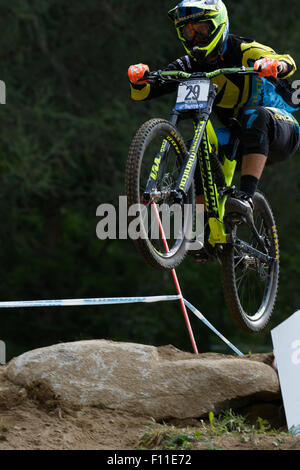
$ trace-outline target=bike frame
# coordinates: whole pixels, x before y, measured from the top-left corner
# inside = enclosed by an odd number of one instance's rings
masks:
[[[218,152],[219,144],[218,139],[211,122],[210,117],[212,110],[212,106],[216,96],[217,90],[215,85],[211,85],[207,107],[206,109],[198,113],[198,118],[195,124],[195,130],[194,135],[189,152],[183,165],[176,187],[176,191],[187,194],[193,179],[197,162],[199,161],[201,173],[202,184],[204,192],[205,204],[208,216],[208,221],[210,228],[210,234],[209,241],[212,246],[227,243],[228,239],[223,221],[225,210],[225,204],[227,196],[221,197],[214,182],[211,164],[211,154],[215,148]],[[236,166],[236,161],[231,161],[225,155],[223,163],[220,162],[224,175],[227,187],[231,186]],[[180,118],[180,113],[173,109],[170,121],[176,126]]]
[[[213,247],[218,244],[225,244],[231,241],[230,235],[226,233],[224,221],[225,205],[227,199],[227,195],[219,193],[214,180],[211,165],[211,154],[215,148],[218,152],[219,146],[218,139],[210,119],[215,98],[217,94],[217,86],[211,82],[207,104],[203,110],[197,110],[193,111],[195,127],[194,136],[188,153],[182,166],[181,172],[177,182],[175,193],[186,196],[192,183],[196,167],[197,161],[199,161],[206,208],[210,230],[209,242]],[[163,169],[163,163],[168,152],[170,143],[165,139],[159,152],[156,156],[154,162],[146,188],[145,193],[150,194],[153,189],[156,185],[156,181]],[[225,177],[226,189],[231,187],[236,167],[236,161],[229,158],[225,155],[223,160],[220,164]],[[225,69],[219,70],[209,73],[204,73],[194,74],[193,77],[206,78],[210,79],[220,74],[231,73],[253,73],[255,69],[242,67],[238,69]],[[184,115],[190,115],[190,111],[179,111],[174,108],[171,113],[170,121],[175,127],[181,118],[185,118]],[[174,77],[178,78],[189,79],[193,75],[184,72],[173,71],[171,72],[160,72],[160,77]]]

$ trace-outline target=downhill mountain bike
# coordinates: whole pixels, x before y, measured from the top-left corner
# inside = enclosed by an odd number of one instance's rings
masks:
[[[170,120],[158,119],[150,119],[139,128],[131,142],[126,168],[126,192],[129,205],[138,205],[140,209],[139,217],[140,235],[134,241],[137,248],[149,265],[159,270],[170,270],[179,265],[188,253],[195,220],[195,189],[196,173],[201,179],[204,195],[206,215],[206,223],[204,233],[204,248],[210,257],[220,262],[225,300],[233,320],[240,329],[249,332],[260,332],[269,321],[275,304],[279,274],[279,246],[276,226],[270,205],[261,192],[256,192],[253,199],[253,217],[237,217],[233,214],[226,216],[225,209],[227,198],[236,195],[236,188],[232,185],[237,163],[235,158],[239,142],[238,133],[238,122],[233,119],[233,131],[223,130],[231,135],[224,147],[218,137],[218,129],[214,129],[211,120],[212,111],[218,88],[211,80],[219,74],[235,74],[256,73],[253,68],[237,68],[221,69],[208,73],[187,73],[180,71],[152,72],[148,75],[149,79],[176,83],[178,87],[176,104],[171,113]],[[157,230],[153,230],[153,219],[149,227],[148,216],[154,203],[158,207],[175,206],[181,208],[179,223],[176,217],[176,229],[168,233],[168,250]],[[185,142],[178,129],[178,123],[184,119],[191,119],[194,124],[193,139]]]

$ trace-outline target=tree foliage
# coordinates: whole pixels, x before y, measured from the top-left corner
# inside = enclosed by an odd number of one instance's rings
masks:
[[[152,69],[160,68],[184,53],[166,13],[176,3],[165,0],[157,2],[109,0],[68,1],[64,0],[15,0],[9,3],[0,0],[1,44],[1,79],[5,81],[7,89],[7,105],[1,106],[0,149],[0,214],[1,218],[0,243],[0,295],[3,300],[151,295],[175,292],[171,276],[152,271],[140,258],[130,240],[98,240],[96,236],[96,208],[101,202],[118,204],[118,196],[124,194],[124,170],[130,141],[139,125],[150,117],[169,117],[173,96],[146,103],[135,103],[130,100],[127,73],[128,65],[139,62],[148,63]],[[6,341],[9,357],[30,349],[62,341],[90,338],[104,338],[158,345],[171,343],[180,348],[191,349],[178,303],[146,305],[139,304],[127,306],[5,310],[1,311],[0,338]],[[299,226],[299,153],[291,161],[266,170],[261,186],[273,205],[279,228],[282,258],[281,283],[273,324],[277,324],[300,307],[298,287],[300,259]],[[300,58],[300,42],[298,2],[292,0],[284,10],[279,0],[254,1],[250,2],[227,0],[232,31],[272,46],[275,50],[292,54],[299,64]],[[224,305],[221,288],[219,267],[214,265],[199,266],[188,258],[178,271],[184,295],[195,305],[221,330],[246,350],[269,348],[270,338],[268,333],[254,337],[239,332],[232,323]],[[197,319],[191,318],[200,350],[222,350],[223,346]]]

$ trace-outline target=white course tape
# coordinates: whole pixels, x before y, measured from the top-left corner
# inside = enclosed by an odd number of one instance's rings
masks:
[[[96,298],[74,299],[64,299],[44,300],[22,301],[6,301],[0,302],[0,308],[14,308],[37,307],[47,307],[72,306],[101,305],[114,304],[137,303],[145,302],[146,303],[165,301],[178,300],[182,298],[181,296],[177,295],[166,295],[162,296],[138,297],[127,297],[105,298]]]

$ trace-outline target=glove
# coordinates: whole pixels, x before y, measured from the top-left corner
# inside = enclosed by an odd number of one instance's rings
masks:
[[[131,83],[136,84],[144,84],[148,82],[146,80],[142,81],[138,80],[144,77],[145,73],[149,72],[149,66],[144,64],[140,63],[141,64],[131,65],[128,70],[128,76]]]
[[[276,59],[266,58],[265,58],[257,60],[254,64],[254,70],[259,71],[259,76],[262,77],[272,76],[276,78],[278,74],[278,69],[279,61]]]

